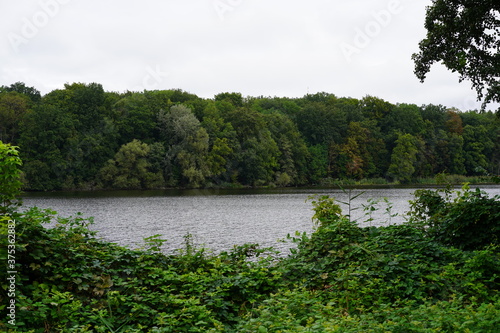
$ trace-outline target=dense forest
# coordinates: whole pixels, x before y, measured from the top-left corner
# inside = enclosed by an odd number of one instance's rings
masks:
[[[43,95],[36,89],[20,82],[0,87],[0,140],[20,147],[24,187],[28,190],[97,189],[142,189],[176,187],[265,186],[295,186],[327,183],[342,180],[407,183],[440,175],[478,176],[500,174],[500,120],[494,112],[468,111],[464,112],[438,105],[393,104],[373,96],[367,96],[361,99],[339,97],[329,93],[308,94],[300,98],[272,97],[244,97],[239,93],[225,92],[208,99],[180,90],[170,90],[116,93],[105,91],[99,83],[73,83]]]

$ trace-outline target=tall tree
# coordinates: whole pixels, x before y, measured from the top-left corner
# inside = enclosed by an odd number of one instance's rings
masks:
[[[6,93],[0,93],[0,140],[6,143],[16,143],[19,135],[21,121],[29,111],[29,98],[16,92],[8,92]]]
[[[215,101],[226,101],[230,103],[236,107],[242,107],[244,102],[241,93],[231,92],[226,92],[224,93],[220,93],[215,96]]]
[[[69,188],[78,187],[92,187],[94,178],[99,170],[114,153],[119,146],[116,141],[116,131],[109,119],[111,112],[111,107],[108,102],[107,96],[101,84],[95,83],[86,84],[82,83],[65,84],[63,90],[55,90],[44,96],[42,100],[44,104],[51,105],[72,119],[75,132],[67,141],[67,148],[61,151],[67,163],[65,187]]]
[[[161,110],[158,114],[158,124],[161,137],[165,143],[167,152],[166,159],[166,179],[169,185],[175,186],[182,185],[192,187],[198,187],[203,185],[206,179],[210,174],[210,169],[208,163],[208,159],[209,139],[208,134],[199,121],[190,109],[182,105],[176,105],[171,107],[168,112]]]
[[[55,90],[44,96],[44,102],[58,107],[74,117],[78,131],[86,134],[91,133],[96,126],[99,126],[101,122],[110,110],[106,109],[106,96],[103,88],[101,84],[95,83],[86,84],[80,83],[74,83],[72,84],[65,84],[65,89],[59,90]]]
[[[122,146],[115,155],[114,159],[109,160],[105,166],[100,171],[100,177],[103,182],[105,187],[110,187],[118,189],[145,189],[163,186],[163,176],[161,171],[156,173],[152,172],[150,163],[148,157],[151,151],[151,147],[145,143],[138,140],[134,140]]]
[[[156,109],[150,106],[150,100],[142,93],[132,93],[119,100],[113,107],[113,118],[119,132],[119,139],[120,145],[130,142],[135,139],[140,140],[149,144],[156,140],[155,136],[157,127],[157,112],[160,108]]]
[[[368,119],[372,119],[379,120],[383,118],[391,112],[394,107],[392,104],[379,98],[372,96],[366,96],[360,101],[360,105],[363,115]]]
[[[63,110],[52,105],[41,103],[34,108],[33,112],[29,113],[22,124],[22,131],[19,145],[23,148],[21,154],[24,161],[23,171],[28,182],[28,187],[33,190],[54,190],[61,189],[68,175],[69,163],[67,157],[70,139],[76,136],[77,132],[74,125],[74,119],[67,113]]]
[[[394,106],[384,118],[380,120],[381,126],[381,130],[388,135],[395,132],[409,133],[415,136],[420,134],[424,128],[424,121],[422,117],[421,110],[419,107],[413,104],[399,104]]]
[[[451,109],[447,111],[447,119],[445,123],[448,132],[460,135],[463,133],[463,123],[461,118],[459,114],[454,110]]]
[[[28,87],[22,82],[17,82],[8,86],[1,86],[0,88],[0,92],[16,92],[23,95],[27,96],[32,102],[36,103],[40,101],[41,99],[41,95],[39,91],[33,87]]]
[[[487,102],[500,102],[500,85],[499,81],[500,75],[500,2],[496,0],[433,0],[432,4],[427,9],[425,24],[427,35],[419,44],[420,51],[411,56],[415,63],[415,74],[423,82],[432,65],[437,62],[442,62],[451,72],[458,72],[460,81],[470,80],[479,100],[484,97],[483,108]]]
[[[489,172],[490,166],[490,158],[494,147],[494,143],[486,127],[482,125],[476,126],[466,125],[463,130],[464,148],[465,165],[468,175],[483,175]]]
[[[417,140],[412,134],[400,134],[396,142],[396,146],[393,151],[391,157],[391,163],[388,172],[389,176],[402,183],[408,183],[410,182],[415,171],[415,164],[417,161],[417,155],[418,151],[417,144]]]
[[[464,154],[463,150],[464,140],[462,136],[454,133],[450,133],[448,142],[449,160],[449,167],[448,169],[451,174],[463,175],[466,171],[464,163],[465,161]]]
[[[251,185],[251,186],[267,184],[273,180],[278,163],[280,151],[276,142],[273,138],[265,119],[264,115],[254,110],[247,107],[239,107],[228,111],[225,115],[226,119],[230,122],[235,131],[236,131],[239,145],[235,150],[235,163],[232,176],[233,180],[245,185]]]
[[[209,148],[208,163],[210,170],[210,178],[213,183],[218,184],[230,181],[230,176],[228,170],[230,168],[231,160],[234,160],[234,151],[239,145],[237,139],[237,135],[231,123],[225,121],[221,115],[215,103],[211,101],[206,106],[203,113],[204,114],[202,124],[203,127],[207,132],[209,139]]]
[[[309,172],[308,177],[308,181],[314,184],[317,184],[321,182],[321,180],[327,177],[330,167],[329,163],[328,148],[324,145],[316,145],[310,146],[308,148],[310,159],[309,157],[308,170]]]
[[[327,146],[333,143],[339,144],[346,135],[348,126],[347,121],[347,115],[342,110],[335,106],[330,106],[320,102],[308,102],[297,115],[296,120],[299,129],[302,134],[309,145],[315,145],[322,144]]]
[[[280,186],[292,185],[297,185],[306,183],[307,175],[307,161],[309,154],[305,141],[298,130],[297,126],[293,123],[289,117],[277,111],[272,112],[272,113],[265,115],[266,122],[274,140],[278,145],[280,151],[279,156],[279,170],[276,176],[276,183]]]

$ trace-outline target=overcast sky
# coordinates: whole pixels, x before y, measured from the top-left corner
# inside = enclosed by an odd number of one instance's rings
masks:
[[[425,37],[424,20],[426,7],[431,0],[312,0],[306,1],[286,0],[109,0],[105,1],[85,0],[0,0],[0,86],[20,81],[35,87],[44,94],[72,82],[101,83],[106,91],[167,89],[178,88],[208,99],[221,92],[239,92],[246,96],[300,97],[308,93],[327,92],[342,97],[362,98],[367,95],[377,96],[393,103],[439,104],[464,110],[475,109],[479,104],[469,82],[458,83],[458,75],[450,72],[440,65],[435,65],[424,84],[420,83],[413,73],[412,53],[418,52],[418,42]]]

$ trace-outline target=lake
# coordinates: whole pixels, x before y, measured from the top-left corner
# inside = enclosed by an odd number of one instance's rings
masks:
[[[345,190],[337,189],[299,188],[261,189],[128,191],[28,193],[24,197],[24,206],[29,207],[34,206],[53,209],[65,217],[81,212],[84,217],[94,217],[94,223],[91,228],[98,231],[98,236],[108,241],[133,248],[143,246],[143,238],[159,234],[167,241],[162,248],[167,254],[182,247],[185,235],[191,234],[195,243],[201,245],[217,252],[230,249],[235,245],[241,245],[245,243],[257,243],[264,247],[271,246],[286,253],[291,245],[280,241],[296,231],[310,233],[313,229],[311,200],[307,199],[313,195],[330,195],[340,201],[347,202],[350,197],[359,196],[351,202],[351,216],[363,226],[402,223],[409,208],[408,200],[412,199],[416,188],[403,188],[389,187]],[[379,200],[378,209],[369,217],[363,207],[368,205],[368,199]],[[500,185],[483,185],[479,187],[492,195],[500,195]],[[392,205],[391,214],[399,214],[391,219],[386,211],[388,207],[382,198],[386,198]],[[348,214],[348,205],[341,204],[344,214]],[[372,222],[365,222],[370,218]]]

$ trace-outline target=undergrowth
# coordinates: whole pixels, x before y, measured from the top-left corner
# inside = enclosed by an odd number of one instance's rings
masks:
[[[88,227],[93,221],[80,217],[60,218],[53,211],[34,208],[24,212],[12,212],[8,218],[15,221],[16,243],[16,307],[15,326],[9,324],[7,270],[1,270],[0,308],[1,312],[0,331],[15,332],[495,332],[500,331],[500,249],[498,236],[500,221],[499,197],[489,198],[484,192],[465,189],[457,193],[424,190],[417,192],[407,224],[362,228],[342,213],[336,201],[328,197],[318,197],[313,203],[316,228],[312,234],[298,233],[287,238],[296,245],[287,256],[279,255],[272,249],[262,249],[256,244],[247,244],[216,255],[193,244],[191,237],[187,234],[184,247],[172,255],[162,254],[160,235],[147,238],[143,249],[133,250],[100,240]],[[7,243],[7,221],[2,222],[2,250]],[[8,255],[2,252],[0,260],[5,263]]]

